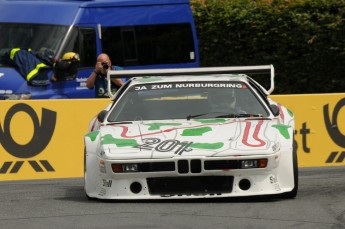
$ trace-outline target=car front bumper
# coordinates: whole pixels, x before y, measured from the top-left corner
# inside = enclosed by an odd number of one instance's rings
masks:
[[[85,188],[86,194],[90,197],[102,199],[158,199],[209,198],[232,197],[278,194],[291,191],[294,188],[293,179],[292,165],[289,160],[282,160],[280,152],[271,155],[257,156],[242,156],[217,158],[201,157],[202,158],[195,157],[172,159],[166,160],[154,159],[142,161],[143,160],[105,160],[101,158],[95,157],[93,161],[98,163],[98,166],[93,172],[86,170],[85,177]],[[239,168],[239,161],[243,160],[247,160],[264,159],[268,161],[266,168]],[[114,164],[144,164],[138,172],[114,172]],[[93,162],[88,166],[97,167]]]

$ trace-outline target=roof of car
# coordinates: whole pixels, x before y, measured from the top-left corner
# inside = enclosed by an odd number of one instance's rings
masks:
[[[172,82],[205,81],[230,81],[247,82],[249,78],[246,74],[258,74],[269,73],[271,82],[269,90],[267,90],[260,85],[256,83],[267,96],[274,90],[274,69],[273,65],[259,65],[257,66],[250,66],[216,67],[185,68],[165,69],[159,69],[125,70],[117,71],[119,70],[109,70],[107,74],[108,86],[108,90],[111,91],[110,84],[110,80],[114,78],[131,78],[136,77],[132,80],[132,84],[155,83],[159,82],[161,83]],[[113,93],[109,93],[110,98],[114,97]],[[254,80],[250,78],[252,82],[256,82]]]

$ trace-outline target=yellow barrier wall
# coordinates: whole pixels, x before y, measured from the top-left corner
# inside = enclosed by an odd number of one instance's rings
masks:
[[[17,101],[0,101],[0,180],[20,180],[79,177],[83,177],[83,137],[87,130],[91,118],[108,105],[110,101],[106,99],[87,99],[83,100],[39,100]],[[294,112],[296,120],[296,130],[295,139],[298,145],[299,167],[345,165],[345,94],[322,94],[320,95],[276,95],[270,97],[284,105]]]
[[[38,100],[16,101],[0,101],[0,180],[15,180],[38,179],[79,177],[83,176],[83,155],[84,151],[83,144],[83,135],[87,132],[88,124],[92,118],[96,114],[109,104],[109,99],[89,99],[87,100]]]
[[[340,94],[320,94],[298,95],[279,95],[271,96],[272,99],[288,107],[295,114],[295,141],[297,141],[298,149],[299,167],[314,166],[324,166],[345,165],[345,93]]]

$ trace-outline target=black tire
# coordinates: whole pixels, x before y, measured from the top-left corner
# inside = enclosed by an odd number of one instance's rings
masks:
[[[85,186],[85,172],[84,174],[84,189],[85,197],[89,200],[95,200],[95,198],[91,197],[86,193]]]
[[[84,187],[85,197],[89,200],[93,200],[93,198],[87,195],[86,191],[85,190],[85,184],[86,180],[85,182],[86,170],[86,149],[84,146]]]
[[[86,196],[87,200],[91,200],[89,201],[94,200],[96,199],[94,198],[93,198],[87,195],[85,191],[85,198]]]
[[[296,197],[297,196],[298,188],[298,180],[299,182],[298,173],[298,167],[297,150],[297,145],[294,141],[293,146],[293,151],[292,155],[293,159],[293,168],[294,184],[294,188],[289,192],[288,192],[281,194],[281,197],[285,199],[291,199]]]

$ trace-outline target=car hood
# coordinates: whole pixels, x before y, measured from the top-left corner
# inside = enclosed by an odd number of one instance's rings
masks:
[[[103,148],[104,156],[115,159],[169,158],[179,156],[213,156],[262,155],[274,153],[279,149],[279,140],[282,136],[286,139],[291,138],[291,131],[287,130],[292,127],[287,125],[279,124],[278,119],[207,119],[203,120],[197,119],[198,120],[184,121],[179,120],[173,121],[147,121],[135,122],[128,124],[117,124],[102,126],[99,131],[101,144]]]

